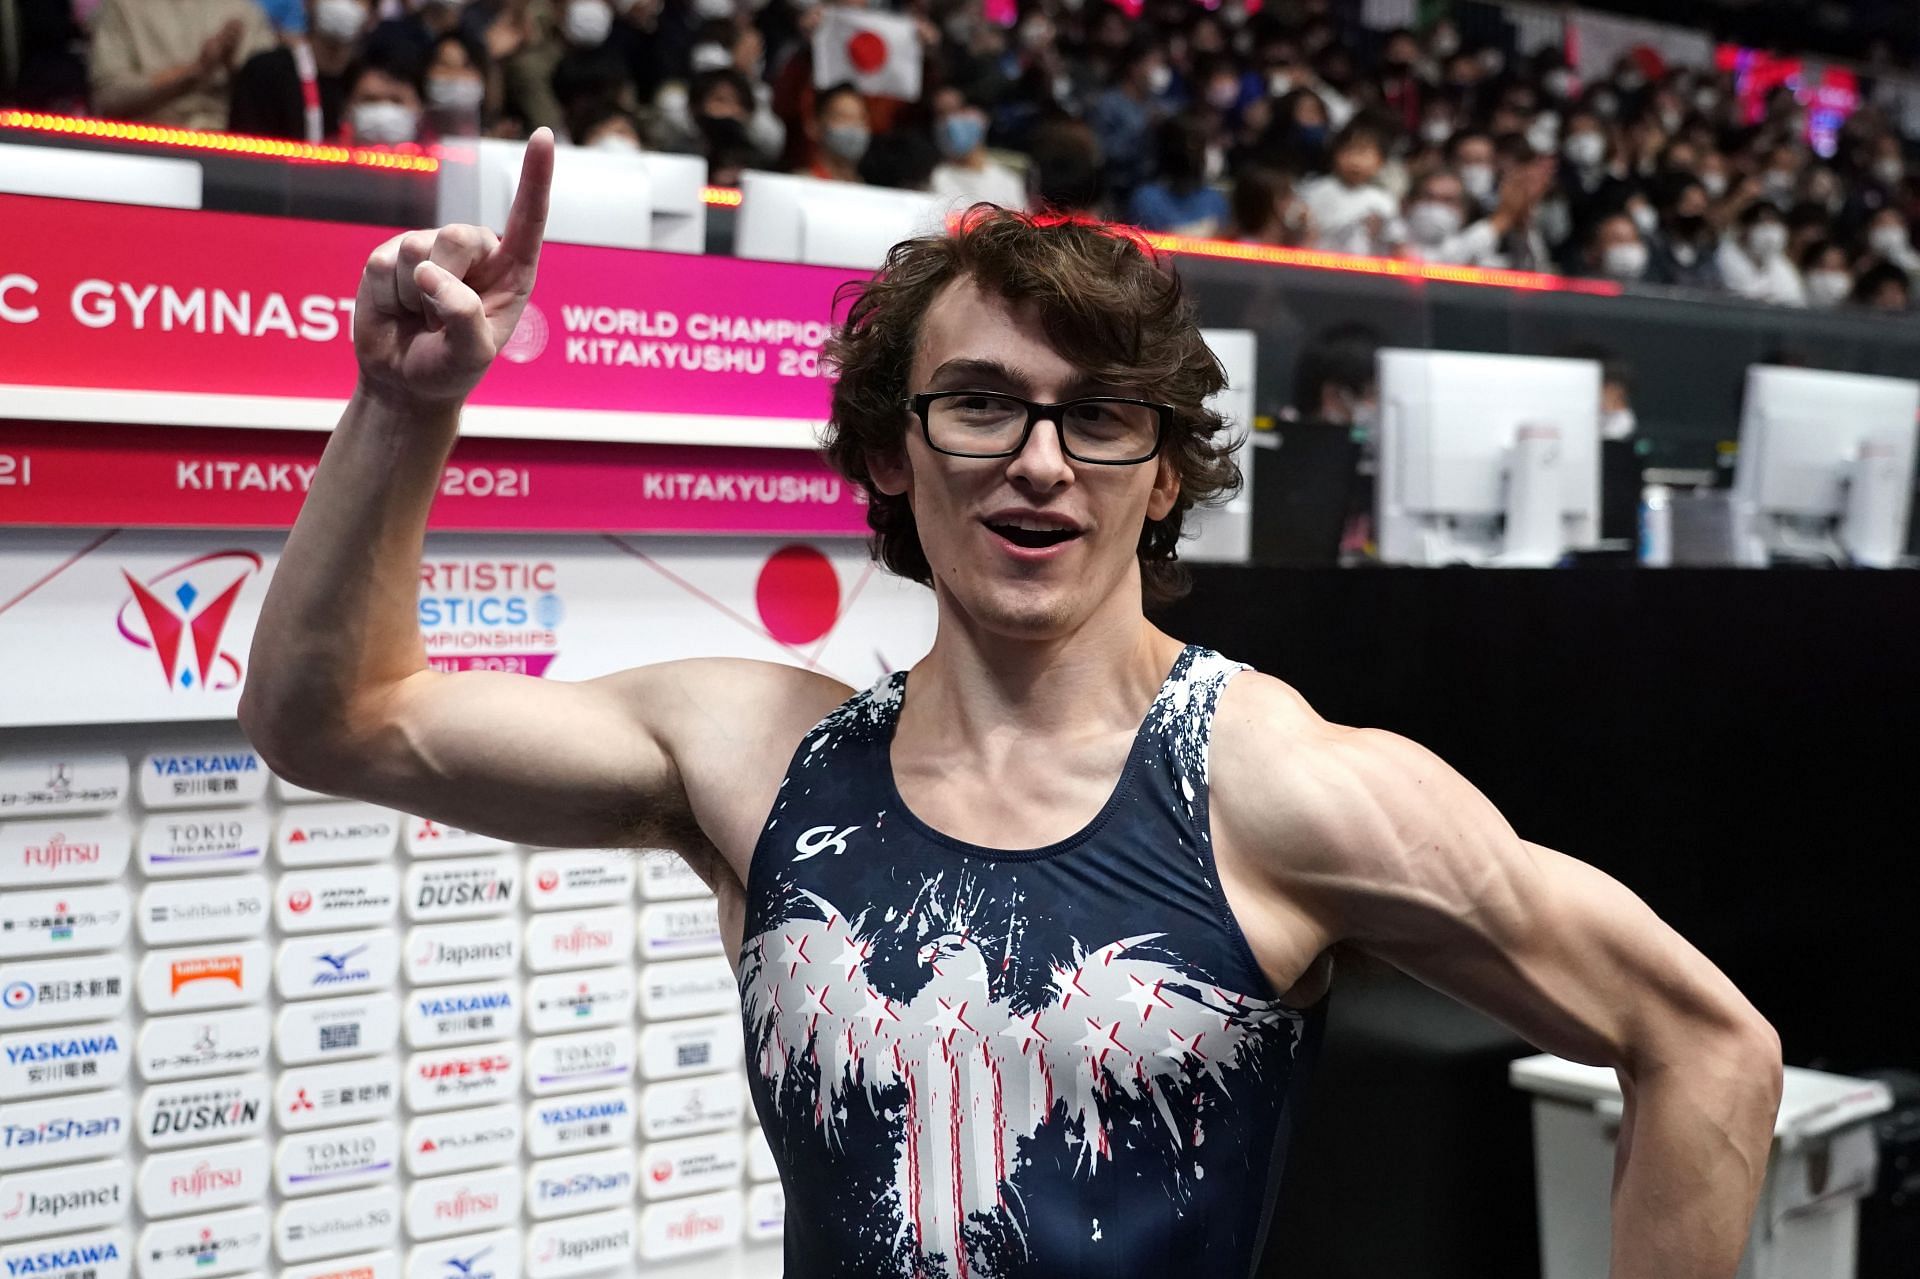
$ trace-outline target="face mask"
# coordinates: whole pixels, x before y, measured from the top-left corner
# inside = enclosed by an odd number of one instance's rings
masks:
[[[1435,200],[1424,200],[1416,203],[1408,214],[1407,222],[1410,235],[1418,243],[1430,247],[1439,245],[1460,231],[1462,219],[1460,213],[1450,205]]]
[[[1614,83],[1622,92],[1630,94],[1638,91],[1645,86],[1645,77],[1636,70],[1628,69],[1621,72],[1614,78]]]
[[[1458,52],[1460,42],[1457,33],[1443,28],[1434,32],[1430,38],[1429,45],[1430,52],[1437,58],[1449,58]]]
[[[1218,182],[1225,173],[1225,157],[1224,152],[1220,147],[1211,146],[1207,148],[1203,169],[1205,180],[1209,182]]]
[[[693,47],[689,55],[689,65],[692,72],[697,75],[703,72],[722,69],[732,65],[732,55],[723,47],[714,43],[703,43]]]
[[[1149,92],[1156,97],[1164,95],[1170,87],[1172,79],[1171,69],[1163,64],[1152,67],[1148,74],[1147,81]]]
[[[1568,137],[1564,148],[1567,159],[1579,168],[1594,169],[1603,162],[1606,148],[1605,140],[1599,133],[1583,132]]]
[[[1828,268],[1814,270],[1807,273],[1805,284],[1809,301],[1814,307],[1828,308],[1836,306],[1848,297],[1852,288],[1852,279],[1848,271]]]
[[[1451,121],[1443,118],[1433,118],[1424,122],[1421,128],[1421,134],[1424,140],[1436,146],[1444,144],[1451,136],[1453,130]]]
[[[1892,258],[1903,258],[1910,252],[1909,235],[1905,228],[1895,224],[1883,224],[1873,227],[1869,236],[1870,247],[1881,256]]]
[[[1654,209],[1644,203],[1633,206],[1628,212],[1637,229],[1644,235],[1651,234],[1658,224],[1658,216]]]
[[[1645,245],[1637,242],[1610,245],[1603,254],[1602,267],[1605,274],[1616,279],[1637,280],[1643,276],[1648,262],[1648,251]]]
[[[1328,135],[1328,127],[1323,124],[1299,124],[1294,127],[1296,135],[1302,144],[1309,148],[1318,149],[1324,146]]]
[[[1269,95],[1275,98],[1282,97],[1292,90],[1294,81],[1290,73],[1276,70],[1269,74],[1268,83],[1268,89]]]
[[[633,137],[620,133],[609,132],[594,140],[590,145],[590,149],[606,152],[617,152],[631,154],[639,153],[642,149],[640,145]]]
[[[957,159],[971,154],[984,141],[985,131],[984,123],[976,116],[966,113],[954,113],[941,119],[937,132],[937,139],[942,153],[950,158]]]
[[[1209,85],[1206,96],[1209,105],[1216,110],[1224,112],[1232,109],[1239,100],[1239,84],[1229,81],[1217,81]]]
[[[1748,242],[1754,256],[1762,260],[1770,260],[1784,252],[1789,238],[1787,229],[1782,223],[1764,222],[1753,226],[1748,235]]]
[[[1681,114],[1676,110],[1669,108],[1661,110],[1658,114],[1659,121],[1664,132],[1670,134],[1677,132],[1682,122]]]
[[[1550,117],[1543,116],[1536,119],[1526,132],[1526,139],[1536,153],[1551,154],[1556,148],[1558,132],[1558,121]]]
[[[1543,86],[1548,93],[1557,99],[1566,99],[1571,95],[1574,85],[1573,72],[1566,68],[1556,68],[1543,75]]]
[[[684,85],[677,82],[671,82],[659,88],[654,101],[657,108],[664,115],[670,119],[678,121],[687,119],[690,104],[688,90]]]
[[[870,130],[866,125],[831,125],[824,130],[822,141],[824,147],[835,156],[848,163],[856,163],[864,156],[870,141]]]
[[[1458,175],[1463,187],[1473,199],[1483,201],[1493,193],[1495,182],[1495,174],[1491,165],[1480,163],[1470,163],[1459,166]]]
[[[366,23],[368,12],[357,0],[320,0],[314,9],[313,22],[315,33],[339,43],[350,43],[359,36]]]
[[[426,85],[426,96],[428,105],[437,110],[453,112],[472,112],[478,110],[484,98],[485,86],[481,81],[467,78],[442,77],[429,80]]]
[[[393,145],[416,140],[418,121],[417,112],[401,104],[389,102],[361,102],[351,108],[349,120],[356,141],[376,145]]]
[[[694,0],[693,8],[696,15],[703,21],[725,20],[734,16],[736,10],[734,0]]]
[[[566,8],[563,23],[564,36],[571,43],[582,48],[594,48],[604,43],[611,31],[613,20],[613,11],[607,0],[570,0]]]
[[[1634,412],[1631,408],[1620,408],[1603,411],[1600,423],[1602,437],[1607,440],[1621,440],[1630,437],[1636,429],[1637,421]]]
[[[1775,170],[1768,170],[1763,177],[1763,186],[1768,194],[1777,198],[1790,195],[1795,181],[1793,174]]]
[[[1699,174],[1699,180],[1711,198],[1717,200],[1724,196],[1729,182],[1725,173],[1717,171],[1707,171]]]
[[[1900,159],[1888,157],[1876,160],[1873,166],[1874,175],[1885,185],[1890,187],[1899,185],[1905,173],[1904,163]]]
[[[1612,120],[1617,117],[1619,109],[1618,99],[1612,93],[1595,93],[1591,98],[1589,104],[1594,113],[1606,120]]]
[[[1692,99],[1695,109],[1706,116],[1712,114],[1719,104],[1719,94],[1713,89],[1700,89],[1695,92]]]

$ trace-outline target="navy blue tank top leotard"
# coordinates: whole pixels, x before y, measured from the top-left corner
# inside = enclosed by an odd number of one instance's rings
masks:
[[[900,671],[847,700],[799,745],[751,861],[739,975],[750,1089],[785,1185],[785,1270],[790,1279],[820,1276],[931,1277],[1249,1275],[1257,1263],[1300,1090],[1324,1026],[1325,998],[1308,1011],[1282,1004],[1230,914],[1213,861],[1208,827],[1207,746],[1217,695],[1241,665],[1194,645],[1182,651],[1135,737],[1123,774],[1103,810],[1079,833],[1044,848],[1008,851],[970,845],[929,828],[906,809],[895,787],[888,751],[908,682]]]

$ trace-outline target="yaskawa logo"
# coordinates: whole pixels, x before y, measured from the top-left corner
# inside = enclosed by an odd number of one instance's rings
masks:
[[[26,1276],[61,1275],[72,1272],[88,1272],[107,1263],[119,1261],[121,1256],[115,1243],[110,1240],[103,1243],[72,1247],[56,1247],[29,1254],[7,1256],[5,1260],[7,1279],[21,1279]]]
[[[421,1015],[429,1018],[472,1014],[482,1012],[510,1010],[512,1006],[512,994],[503,991],[477,995],[467,995],[448,997],[426,996],[418,997],[417,1004]]]
[[[260,757],[250,752],[244,753],[160,755],[151,756],[148,762],[156,777],[168,779],[188,777],[223,776],[256,773],[261,769]]]
[[[263,567],[262,556],[250,550],[228,549],[196,557],[142,580],[122,569],[130,592],[115,615],[119,633],[128,643],[154,652],[169,688],[220,691],[238,688],[243,673],[239,656],[222,647],[223,634],[235,604],[247,581]]]
[[[538,1110],[538,1120],[542,1125],[551,1126],[624,1118],[629,1112],[627,1102],[623,1099],[583,1104],[568,1104]]]
[[[97,1036],[48,1039],[4,1046],[9,1065],[20,1065],[99,1056],[118,1053],[122,1050],[114,1034]]]

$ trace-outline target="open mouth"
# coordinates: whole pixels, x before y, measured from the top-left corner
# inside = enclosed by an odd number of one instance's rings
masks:
[[[1046,549],[1077,538],[1081,534],[1078,530],[1062,527],[1034,528],[999,522],[988,522],[987,526],[997,535],[1016,546],[1028,549]]]

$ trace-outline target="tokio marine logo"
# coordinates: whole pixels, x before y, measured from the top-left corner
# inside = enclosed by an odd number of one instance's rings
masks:
[[[223,634],[241,589],[263,566],[262,556],[252,551],[232,549],[212,552],[171,567],[141,581],[123,568],[122,574],[130,590],[115,619],[120,635],[134,646],[153,650],[169,688],[221,691],[237,688],[243,671],[238,655],[222,647]]]

